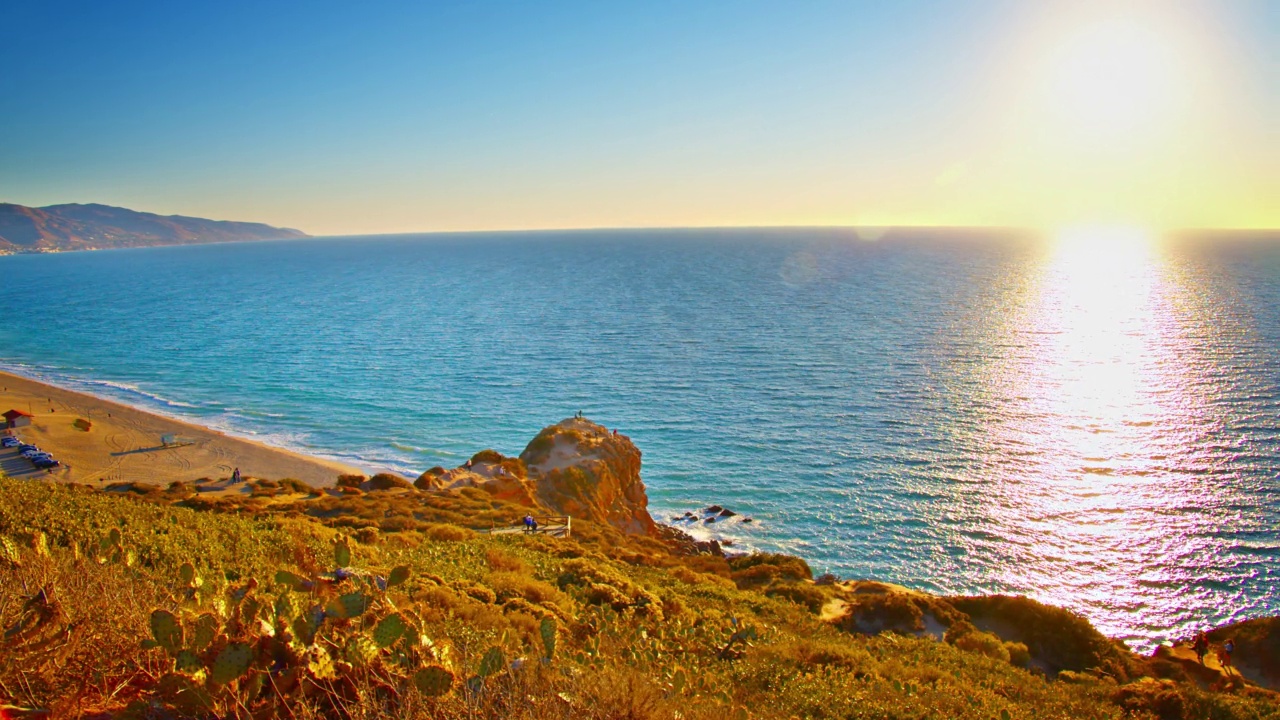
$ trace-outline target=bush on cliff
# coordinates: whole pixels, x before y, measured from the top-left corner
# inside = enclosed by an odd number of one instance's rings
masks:
[[[378,473],[373,476],[367,481],[370,489],[377,490],[407,489],[412,487],[411,483],[399,476],[388,473]]]
[[[1139,665],[1131,654],[1100,633],[1083,617],[1064,609],[1042,604],[1027,597],[991,596],[949,598],[948,602],[958,610],[968,615],[978,628],[986,626],[1004,640],[1025,643],[1033,658],[1052,673],[1064,670],[1080,671],[1097,670],[1123,681],[1140,674]]]
[[[806,561],[797,557],[771,553],[751,553],[753,554],[730,558],[728,563],[732,579],[742,588],[758,587],[776,580],[788,581],[792,582],[812,579],[812,572]]]

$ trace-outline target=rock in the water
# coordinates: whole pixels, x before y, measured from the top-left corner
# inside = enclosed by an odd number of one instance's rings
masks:
[[[716,522],[716,518],[714,517],[707,517],[704,521],[704,523],[710,524]]]
[[[752,523],[753,521],[752,517],[748,516],[741,518],[743,519],[739,522],[746,524],[747,523]]]
[[[725,509],[721,506],[717,505],[713,505],[704,509],[704,512],[708,514],[715,514],[719,513]]]
[[[640,477],[641,452],[626,436],[610,432],[607,428],[582,418],[571,418],[543,429],[519,456],[536,487],[537,499],[544,505],[559,513],[609,524],[631,534],[657,535],[656,526],[647,509],[647,495]]]
[[[720,510],[718,514],[719,517],[732,517],[737,515],[737,513],[729,509],[725,508]]]

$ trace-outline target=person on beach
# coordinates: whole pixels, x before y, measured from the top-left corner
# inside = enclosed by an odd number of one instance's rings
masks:
[[[531,533],[535,525],[535,522],[531,514],[526,514],[523,520],[524,525],[526,533]]]
[[[1200,632],[1195,637],[1192,646],[1192,648],[1196,655],[1200,664],[1204,665],[1205,661],[1205,657],[1209,649],[1209,641],[1206,633]]]

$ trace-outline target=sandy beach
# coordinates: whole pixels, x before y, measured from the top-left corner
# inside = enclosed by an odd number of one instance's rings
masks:
[[[136,482],[166,485],[171,482],[226,478],[238,467],[244,476],[273,479],[294,478],[316,486],[330,485],[342,473],[366,473],[370,471],[233,437],[198,425],[160,416],[92,395],[65,390],[0,371],[0,413],[14,409],[33,415],[32,424],[12,431],[24,442],[35,444],[61,461],[64,465],[51,471],[37,470],[14,449],[0,450],[0,472],[15,478],[44,478],[95,485],[119,482]],[[161,438],[169,434],[177,437],[181,444],[166,446]],[[77,419],[89,420],[92,426],[86,431],[76,426]]]

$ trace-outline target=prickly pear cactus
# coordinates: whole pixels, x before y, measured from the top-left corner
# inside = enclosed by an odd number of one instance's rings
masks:
[[[210,613],[202,613],[193,624],[191,643],[192,649],[198,652],[204,650],[216,637],[219,623],[216,617]]]
[[[504,655],[501,649],[495,646],[488,650],[482,660],[478,674],[482,678],[487,678],[502,671],[506,664]]]
[[[233,643],[224,648],[217,656],[212,667],[211,678],[216,684],[224,685],[236,680],[247,672],[252,662],[253,656],[252,649],[247,644],[239,643]]]
[[[344,650],[344,659],[356,667],[365,667],[373,663],[378,655],[378,646],[369,638],[361,634],[356,634],[351,637]]]
[[[383,618],[374,629],[373,640],[379,648],[387,648],[394,644],[407,631],[407,625],[402,617],[397,612]]]
[[[6,536],[0,534],[0,563],[17,566],[21,565],[18,546],[13,540]]]
[[[392,569],[386,581],[386,587],[389,588],[402,584],[407,581],[410,575],[410,568],[406,565],[401,565]]]
[[[545,652],[545,657],[549,659],[554,658],[556,647],[556,623],[552,618],[548,617],[542,619],[539,629]]]
[[[315,642],[315,636],[318,629],[317,625],[313,621],[310,613],[303,613],[294,620],[291,626],[295,639],[305,646],[312,646]]]
[[[183,628],[179,619],[171,612],[164,610],[154,610],[150,617],[150,626],[155,642],[170,654],[176,656],[183,646],[184,636]]]
[[[346,540],[342,539],[335,544],[334,555],[336,568],[345,568],[350,567],[351,561],[351,553],[350,548]]]
[[[289,571],[281,570],[276,573],[275,578],[275,583],[288,586],[291,590],[302,592],[310,589],[312,583],[305,578]]]
[[[317,645],[310,648],[307,652],[305,657],[308,669],[313,676],[318,679],[331,679],[336,677],[336,671],[331,655],[322,647]]]
[[[175,672],[182,673],[188,675],[196,675],[202,673],[204,669],[199,657],[193,652],[189,650],[181,650],[176,654],[175,663]]]
[[[455,680],[454,674],[445,668],[438,665],[432,665],[417,671],[413,676],[414,685],[422,694],[432,697],[437,697],[448,693],[453,687]]]
[[[37,531],[32,538],[32,548],[38,556],[46,558],[50,557],[50,550],[47,535],[42,531]]]
[[[330,616],[342,619],[348,619],[357,617],[365,612],[370,604],[370,598],[365,594],[358,592],[351,592],[338,597],[328,603],[325,608],[325,613]]]

